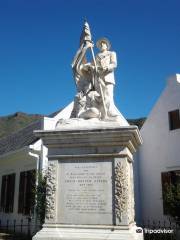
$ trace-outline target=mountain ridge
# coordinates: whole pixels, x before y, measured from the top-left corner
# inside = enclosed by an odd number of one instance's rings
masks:
[[[1,116],[0,119],[0,138],[5,137],[27,126],[33,122],[41,119],[46,115],[38,114],[30,114],[23,112],[22,112],[19,111],[12,114],[10,114],[6,116]],[[140,117],[142,118],[132,119],[127,119],[130,125],[137,125],[139,128],[140,129],[144,123],[146,119],[145,117]]]
[[[15,132],[27,126],[33,122],[37,120],[43,119],[42,118],[46,115],[36,114],[29,114],[22,112],[15,112],[15,113],[0,117],[0,138],[10,135],[10,134]]]

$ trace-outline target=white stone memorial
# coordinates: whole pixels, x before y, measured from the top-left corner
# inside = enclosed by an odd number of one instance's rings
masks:
[[[134,152],[142,142],[137,126],[130,126],[115,106],[113,96],[113,90],[115,83],[114,74],[114,70],[117,66],[116,53],[110,50],[110,42],[105,38],[101,39],[96,43],[101,52],[94,56],[93,47],[89,25],[85,22],[83,32],[81,36],[80,47],[76,54],[72,64],[72,67],[77,88],[77,94],[74,100],[74,107],[70,119],[60,119],[57,124],[56,129],[49,131],[37,131],[34,133],[43,140],[44,145],[48,147],[47,201],[46,218],[42,230],[37,233],[32,240],[37,240],[41,239],[46,240],[102,240],[126,240],[143,239],[143,234],[134,221],[134,203],[133,170],[132,165]],[[88,49],[92,54],[92,62],[88,63],[85,56]]]

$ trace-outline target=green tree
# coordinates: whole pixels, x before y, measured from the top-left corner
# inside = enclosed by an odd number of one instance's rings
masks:
[[[179,222],[180,220],[180,183],[174,184],[170,183],[165,185],[163,193],[163,197],[164,205],[166,212],[169,216],[173,217],[174,219],[175,220]]]
[[[35,194],[35,201],[36,199],[35,209],[37,216],[37,217],[41,224],[43,224],[45,219],[46,202],[46,191],[47,179],[46,175],[40,172],[37,175],[38,183],[34,190]]]

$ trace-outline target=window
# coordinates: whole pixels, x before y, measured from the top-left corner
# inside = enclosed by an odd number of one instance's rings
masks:
[[[31,212],[34,204],[35,194],[34,196],[35,182],[36,181],[35,174],[35,170],[31,170],[29,171],[25,171],[20,173],[19,191],[18,208],[18,213],[23,213],[21,214],[29,215]]]
[[[170,112],[169,113],[169,126],[170,130],[174,130],[180,128],[180,114],[178,109]]]
[[[8,175],[6,175],[2,176],[1,194],[1,201],[0,208],[2,212],[9,213],[13,212],[14,201],[15,183],[15,173]]]
[[[176,199],[179,196],[176,194],[179,194],[178,191],[180,184],[180,170],[175,170],[177,171],[162,172],[161,175],[162,187],[163,205],[163,210],[164,214],[170,214],[172,210],[171,207],[170,205],[169,207],[169,200],[171,205],[172,205],[172,200]],[[170,194],[169,196],[167,194],[169,193]],[[168,197],[168,199],[167,200],[167,195]],[[171,197],[172,199],[170,199]]]

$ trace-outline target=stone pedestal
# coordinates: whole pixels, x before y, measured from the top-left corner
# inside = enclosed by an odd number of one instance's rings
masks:
[[[44,240],[67,240],[80,239],[84,240],[113,239],[124,240],[143,239],[143,235],[140,228],[137,228],[134,219],[134,204],[133,171],[132,166],[133,158],[133,154],[141,143],[141,139],[137,126],[120,127],[118,123],[107,123],[102,125],[74,128],[70,126],[60,129],[52,131],[36,131],[36,135],[42,138],[43,142],[48,148],[48,159],[49,163],[48,168],[47,203],[46,219],[42,230],[33,237],[33,240],[43,239]]]

